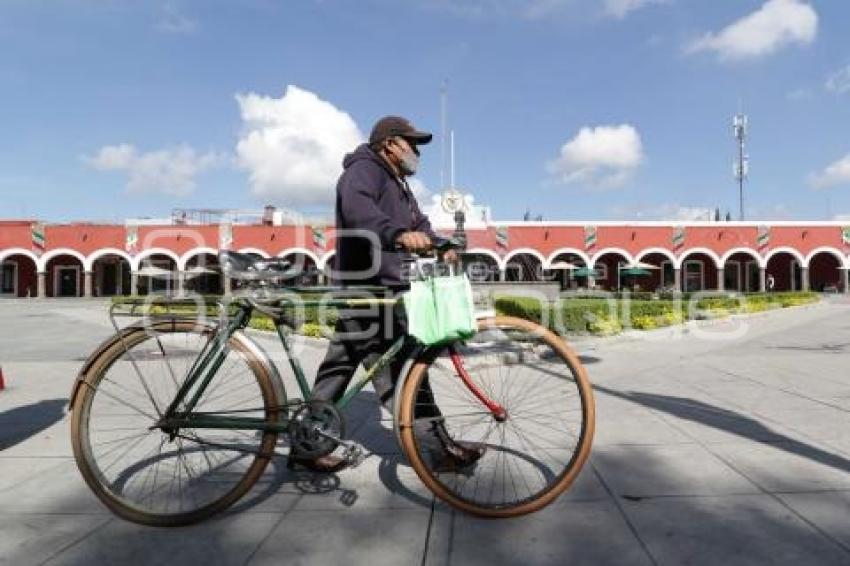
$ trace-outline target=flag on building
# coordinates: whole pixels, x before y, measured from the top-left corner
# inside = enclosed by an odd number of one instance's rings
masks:
[[[674,248],[678,249],[684,246],[686,237],[686,232],[685,227],[681,226],[677,226],[673,228],[671,242]]]
[[[136,254],[138,250],[138,226],[133,225],[129,225],[124,229],[126,230],[125,237],[125,251],[132,256]]]
[[[508,232],[507,227],[500,227],[496,229],[495,237],[497,246],[498,246],[504,250],[507,250],[509,241],[508,238]]]
[[[320,252],[324,252],[327,244],[324,229],[319,227],[312,227],[312,239],[313,245],[316,250]]]
[[[597,230],[596,226],[585,226],[584,230],[585,236],[584,242],[585,244],[585,249],[588,250],[596,246],[597,242]]]
[[[31,229],[31,238],[33,251],[39,256],[44,253],[46,246],[45,228],[43,223],[33,223]]]
[[[770,237],[770,227],[766,225],[759,225],[757,233],[757,244],[758,248],[763,248],[769,245]]]
[[[223,223],[219,225],[219,250],[230,250],[233,242],[233,228],[232,224],[228,223]]]

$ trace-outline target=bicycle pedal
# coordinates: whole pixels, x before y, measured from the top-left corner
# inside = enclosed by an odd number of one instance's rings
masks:
[[[351,445],[346,447],[342,455],[350,468],[359,466],[365,459],[365,454],[361,447],[355,445]]]

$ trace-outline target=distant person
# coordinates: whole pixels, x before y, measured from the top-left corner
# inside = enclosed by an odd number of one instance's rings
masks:
[[[771,274],[767,276],[766,285],[768,291],[772,291],[774,289],[775,285],[775,280],[774,276]]]

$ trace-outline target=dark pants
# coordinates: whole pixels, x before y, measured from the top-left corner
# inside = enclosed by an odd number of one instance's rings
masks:
[[[326,401],[338,401],[342,396],[360,364],[369,369],[389,348],[397,338],[407,334],[407,323],[403,308],[400,304],[395,307],[381,307],[377,313],[354,309],[341,311],[335,327],[335,331],[323,361],[318,370],[313,390],[313,398]],[[419,346],[413,338],[407,337],[401,349],[390,363],[373,377],[373,386],[382,405],[392,412],[394,391],[405,362],[418,351]],[[424,418],[441,416],[426,380],[419,392],[414,416]],[[434,420],[416,426],[418,434],[433,435]]]

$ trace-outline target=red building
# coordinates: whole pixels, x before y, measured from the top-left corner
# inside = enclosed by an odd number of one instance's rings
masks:
[[[476,261],[475,277],[513,281],[557,278],[566,288],[587,286],[614,289],[626,284],[648,290],[675,288],[687,291],[704,290],[847,290],[850,264],[850,228],[838,222],[775,222],[516,222],[488,224],[486,228],[468,230],[468,249]],[[333,264],[333,227],[226,224],[137,226],[80,223],[43,225],[30,221],[0,221],[0,261],[2,268],[0,295],[21,297],[98,296],[165,291],[229,292],[231,283],[212,271],[220,248],[256,254],[261,257],[290,257],[304,265],[326,273]],[[620,271],[629,267],[641,267],[645,273],[622,278]],[[575,276],[583,266],[596,270],[586,276]]]

